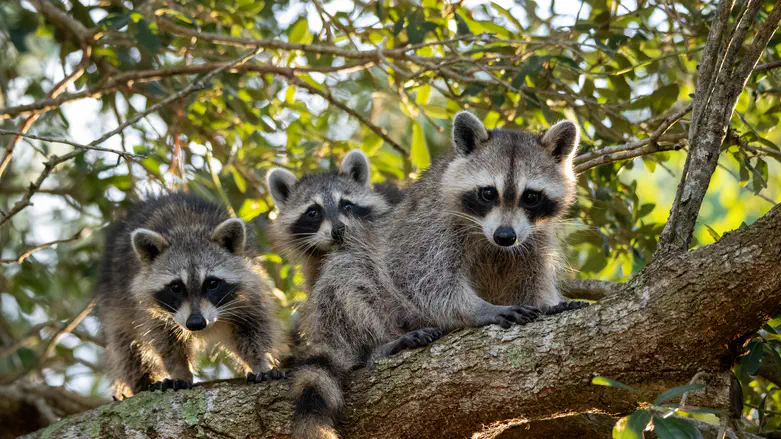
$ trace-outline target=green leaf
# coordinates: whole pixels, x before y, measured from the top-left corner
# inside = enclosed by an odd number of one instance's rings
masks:
[[[446,108],[442,106],[438,105],[424,105],[423,108],[426,114],[430,117],[437,119],[450,119]]]
[[[413,130],[411,150],[411,161],[418,169],[426,169],[430,164],[430,156],[422,126],[417,121],[413,121]]]
[[[602,386],[615,387],[627,390],[634,392],[637,392],[637,389],[622,383],[618,381],[603,377],[599,376],[592,378],[592,384]]]
[[[742,357],[740,363],[743,370],[747,375],[755,375],[760,366],[762,357],[764,353],[764,343],[758,340],[751,342],[748,346],[748,354]]]
[[[231,166],[230,171],[233,177],[235,183],[237,187],[241,193],[246,193],[246,180],[238,171],[234,166]]]
[[[250,221],[259,215],[268,211],[269,207],[265,200],[261,199],[245,199],[238,213],[239,217],[245,221]]]
[[[466,22],[463,17],[462,18],[459,14],[455,14],[455,16],[457,27],[457,35],[464,35],[471,34],[470,28]]]
[[[680,87],[678,83],[674,83],[662,87],[653,92],[650,99],[651,107],[655,114],[658,114],[670,108],[677,101]]]
[[[35,352],[30,349],[25,347],[21,347],[15,352],[21,361],[23,367],[29,366],[35,360],[36,356]]]
[[[288,105],[292,105],[295,101],[296,86],[294,85],[289,85],[286,91],[285,96],[285,101]]]
[[[110,14],[98,22],[97,24],[104,29],[118,30],[128,25],[130,21],[130,14]]]
[[[144,19],[142,19],[137,22],[134,36],[136,41],[150,53],[157,53],[162,45],[157,34],[153,32],[152,27],[148,21]]]
[[[659,439],[702,439],[702,436],[698,429],[692,424],[685,420],[678,418],[664,418],[657,416],[653,416],[652,423],[653,421],[654,431]]]
[[[760,158],[757,158],[757,163],[753,166],[752,181],[752,188],[755,195],[759,193],[762,189],[767,188],[768,171],[768,167],[766,162]]]
[[[703,384],[690,384],[676,387],[667,390],[659,395],[654,401],[654,405],[660,405],[669,400],[682,396],[685,392],[690,392],[702,389],[705,387]]]
[[[613,429],[612,434],[613,439],[643,439],[643,433],[651,418],[651,414],[646,410],[638,410],[629,416],[621,419],[616,424]]]
[[[655,204],[648,203],[640,206],[637,213],[637,219],[643,218],[644,217],[651,213],[654,209],[655,208]]]
[[[721,237],[718,232],[716,232],[713,228],[706,224],[703,224],[710,235],[714,240],[715,242],[719,241]]]
[[[293,43],[307,44],[312,41],[312,36],[309,30],[308,25],[308,21],[305,19],[301,19],[290,29],[289,34],[289,41]]]

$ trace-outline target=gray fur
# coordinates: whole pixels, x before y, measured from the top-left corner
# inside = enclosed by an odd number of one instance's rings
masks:
[[[347,154],[340,165],[339,171],[313,174],[304,176],[300,180],[288,171],[278,168],[272,169],[267,175],[267,182],[278,211],[276,218],[269,228],[269,233],[272,241],[285,257],[302,265],[309,291],[319,274],[321,263],[326,254],[339,246],[338,240],[334,238],[334,230],[342,226],[348,231],[360,222],[372,222],[387,214],[391,208],[391,204],[386,197],[374,192],[370,183],[370,169],[368,159],[361,150],[353,150]],[[295,226],[311,206],[319,207],[322,221],[316,232],[306,233],[296,233]],[[368,217],[360,218],[344,211],[341,204],[346,200],[357,206],[368,208],[372,211]]]
[[[360,150],[356,149],[350,151],[345,157],[340,165],[339,173],[340,175],[352,178],[357,183],[369,188],[371,187],[370,176],[370,167],[368,157]]]
[[[281,340],[281,332],[274,299],[262,269],[255,257],[254,238],[241,220],[231,219],[221,207],[194,196],[183,193],[174,193],[137,203],[125,216],[114,223],[108,232],[100,275],[95,288],[98,301],[98,312],[106,339],[106,364],[118,398],[127,397],[147,388],[151,383],[166,378],[191,382],[196,356],[207,344],[218,344],[232,354],[246,370],[258,373],[276,367]],[[210,303],[207,285],[211,279],[219,279],[231,288],[223,303]],[[185,323],[194,311],[199,309],[206,321],[206,328],[198,331],[186,330]],[[181,280],[182,291],[161,301],[159,291],[170,293],[170,284]],[[170,306],[166,300],[179,302],[179,306]]]
[[[565,122],[556,125],[552,137],[511,130],[486,130],[480,121],[468,113],[459,113],[454,120],[453,152],[433,164],[405,192],[404,200],[388,217],[369,227],[352,230],[346,246],[328,255],[310,298],[302,309],[301,327],[311,352],[299,362],[306,373],[294,376],[297,402],[294,418],[294,438],[335,438],[334,419],[342,410],[342,381],[350,370],[396,350],[408,331],[431,333],[430,327],[448,331],[459,328],[498,324],[504,326],[532,321],[539,312],[562,301],[555,284],[559,263],[556,233],[561,215],[565,214],[576,194],[572,162],[578,136],[564,136],[573,124]],[[464,203],[465,196],[486,187],[495,187],[502,202],[479,216]],[[520,205],[523,194],[531,188],[542,191],[558,207],[547,216],[535,216]],[[512,246],[501,246],[493,241],[498,226],[512,227],[518,238]],[[557,157],[552,152],[557,148],[568,155]]]

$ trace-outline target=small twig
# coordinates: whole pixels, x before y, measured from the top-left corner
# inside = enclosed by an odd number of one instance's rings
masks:
[[[392,147],[404,156],[409,154],[407,150],[390,138],[386,131],[374,124],[359,113],[338,100],[329,92],[323,91],[302,80],[295,76],[290,76],[288,79],[290,83],[307,90],[311,93],[315,94],[338,107],[358,120],[376,134],[380,137]]]
[[[603,154],[591,160],[582,163],[575,166],[575,172],[579,174],[586,171],[603,164],[611,163],[624,160],[632,159],[654,153],[675,150],[679,150],[685,146],[681,143],[674,143],[667,145],[655,145],[657,146],[648,145],[629,149],[622,151]],[[685,138],[685,133],[680,135]]]
[[[707,375],[707,373],[703,371],[701,371],[696,373],[692,379],[690,380],[689,385],[692,385],[696,383],[698,379],[702,377]],[[684,392],[684,393],[681,398],[679,405],[679,409],[683,409],[685,407],[687,398],[689,393],[690,392]]]
[[[38,245],[27,250],[18,257],[14,259],[0,259],[0,264],[20,264],[24,262],[29,256],[38,251],[58,244],[72,242],[80,238],[83,231],[80,231],[70,238],[58,240]]]
[[[93,309],[96,303],[96,298],[93,297],[79,313],[68,321],[65,325],[52,335],[44,346],[39,352],[38,356],[23,369],[17,373],[4,377],[0,380],[0,384],[6,384],[17,380],[25,376],[31,371],[41,366],[54,352],[57,342],[62,335],[72,332],[90,313]]]
[[[53,143],[58,143],[70,145],[80,150],[85,151],[89,150],[110,153],[116,154],[124,158],[144,159],[146,156],[142,154],[136,154],[95,146],[80,144],[69,140],[52,138],[28,134],[22,132],[0,129],[0,135],[10,135]]]

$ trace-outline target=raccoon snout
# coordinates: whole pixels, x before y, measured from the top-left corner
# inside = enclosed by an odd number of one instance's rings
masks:
[[[515,231],[511,227],[505,226],[500,226],[494,233],[493,238],[496,243],[501,246],[506,247],[513,245],[516,241],[517,237]]]
[[[207,326],[207,322],[203,315],[199,313],[192,313],[188,318],[186,322],[186,326],[188,330],[194,331],[198,331],[203,329]]]
[[[344,234],[346,227],[343,223],[337,223],[332,226],[331,235],[333,240],[337,243],[341,244],[344,238]]]

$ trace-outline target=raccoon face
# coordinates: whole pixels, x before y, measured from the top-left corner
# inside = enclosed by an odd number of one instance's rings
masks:
[[[579,132],[576,125],[568,121],[558,122],[542,135],[499,129],[488,131],[478,119],[469,113],[461,112],[456,115],[453,124],[453,139],[455,158],[449,163],[443,178],[443,191],[451,210],[464,226],[479,228],[490,243],[500,248],[510,248],[523,245],[538,228],[544,228],[567,210],[574,198],[575,180],[572,162],[577,148]]]
[[[221,319],[230,321],[231,309],[240,306],[235,303],[245,282],[242,275],[249,271],[243,256],[246,239],[245,224],[239,219],[229,219],[220,224],[212,231],[202,231],[194,225],[192,229],[171,231],[171,236],[167,237],[148,229],[140,228],[131,233],[132,247],[142,266],[141,272],[134,280],[134,293],[143,305],[151,314],[164,319],[172,318],[183,330],[195,332],[206,329]]]
[[[272,169],[267,176],[267,184],[279,214],[272,227],[277,242],[287,251],[294,254],[310,254],[325,253],[342,243],[347,229],[354,227],[365,221],[371,221],[389,210],[389,206],[383,197],[371,191],[370,178],[370,169],[368,159],[360,150],[353,150],[344,158],[337,173],[324,173],[305,176],[300,180],[289,171],[279,168]]]

